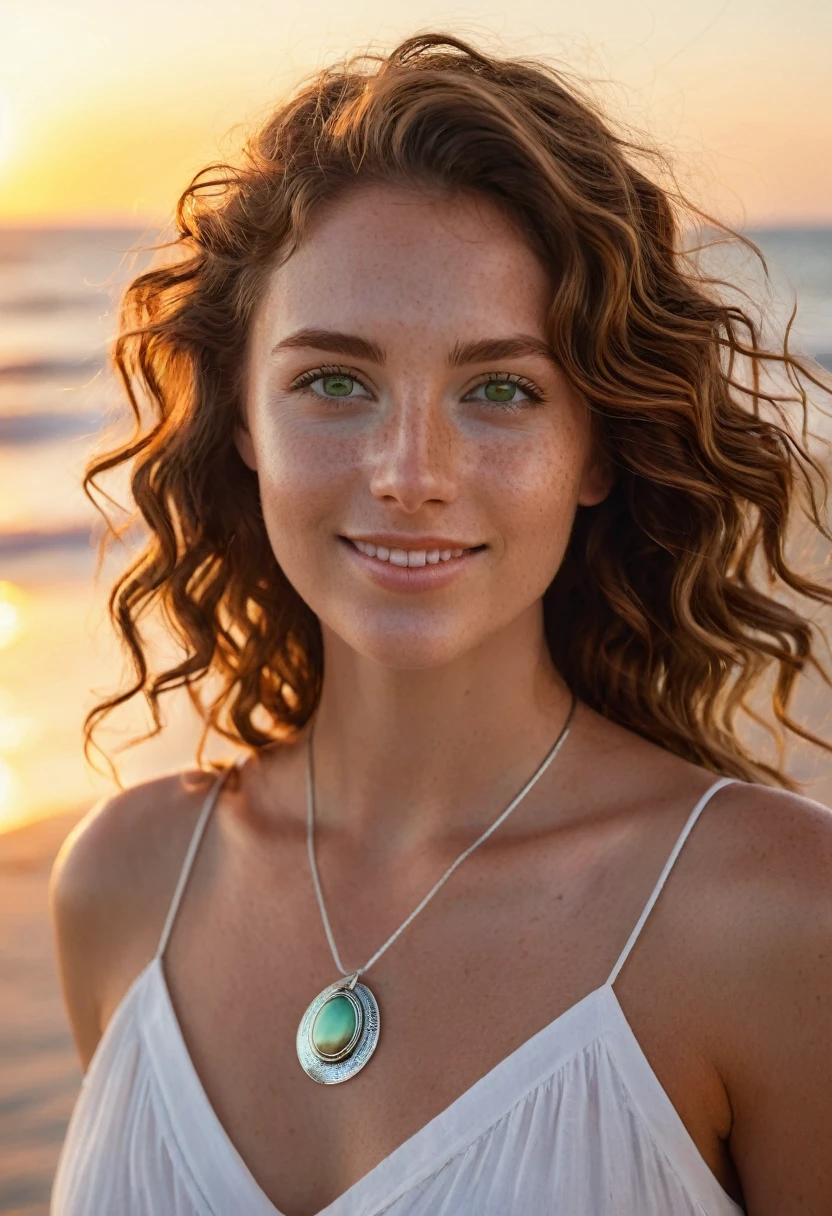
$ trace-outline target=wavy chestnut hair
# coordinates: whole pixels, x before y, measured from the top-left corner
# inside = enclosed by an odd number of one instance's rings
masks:
[[[142,693],[160,732],[160,695],[183,684],[204,722],[197,760],[211,731],[256,750],[304,727],[319,703],[324,655],[318,619],[289,583],[272,552],[261,512],[256,475],[241,460],[232,437],[242,424],[243,369],[251,318],[270,270],[297,248],[316,209],[359,184],[393,183],[442,193],[475,192],[501,207],[521,229],[554,281],[548,331],[558,363],[592,410],[597,440],[618,471],[614,489],[602,504],[578,509],[566,555],[544,598],[546,633],[554,664],[575,694],[607,718],[712,771],[797,788],[783,769],[785,730],[832,750],[788,713],[797,678],[811,666],[831,683],[817,656],[816,626],[793,605],[802,597],[829,606],[832,589],[793,568],[785,551],[797,505],[826,549],[828,472],[811,449],[805,379],[830,392],[821,367],[788,351],[764,349],[759,320],[725,296],[683,247],[683,217],[692,217],[763,258],[757,246],[644,174],[643,163],[669,165],[661,152],[616,133],[597,102],[567,74],[536,60],[493,57],[451,35],[429,34],[409,38],[388,55],[361,55],[320,72],[283,103],[248,142],[238,164],[213,164],[196,176],[178,201],[175,239],[164,261],[135,278],[126,291],[113,359],[136,419],[133,437],[88,463],[83,488],[96,505],[97,477],[119,466],[129,466],[133,499],[148,533],[144,547],[111,587],[108,610],[134,668],[129,686],[96,705],[84,723],[85,755],[102,717]],[[153,672],[138,619],[155,608],[184,650],[182,662]],[[739,712],[766,728],[778,744],[779,766],[766,763],[738,738]],[[765,380],[772,366],[787,386],[780,394]],[[129,530],[108,521],[110,539]]]

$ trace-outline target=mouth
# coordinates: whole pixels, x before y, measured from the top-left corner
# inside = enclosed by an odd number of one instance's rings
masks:
[[[465,547],[443,548],[436,547],[402,548],[342,536],[338,539],[347,552],[347,556],[378,586],[397,594],[425,593],[438,590],[461,578],[482,560],[482,555],[489,547],[485,544]]]
[[[379,563],[401,568],[416,568],[439,565],[460,560],[471,554],[486,549],[485,543],[474,546],[451,548],[402,548],[380,545],[360,540],[341,537],[350,545],[369,558]]]

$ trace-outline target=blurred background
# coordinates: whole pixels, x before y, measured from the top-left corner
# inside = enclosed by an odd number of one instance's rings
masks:
[[[757,241],[769,261],[771,288],[746,256],[729,255],[729,273],[767,307],[771,326],[783,325],[797,302],[791,345],[832,369],[832,90],[828,60],[832,36],[832,8],[826,0],[663,0],[645,4],[630,0],[516,0],[508,7],[454,8],[419,0],[340,4],[332,0],[309,0],[298,10],[263,0],[170,0],[113,5],[110,0],[5,0],[0,21],[0,1060],[0,1213],[45,1212],[55,1158],[79,1080],[60,1006],[45,908],[49,865],[60,842],[81,813],[114,785],[84,762],[80,724],[97,695],[117,687],[123,658],[105,620],[107,590],[127,551],[116,548],[97,575],[95,512],[80,489],[81,471],[104,424],[118,426],[125,407],[105,365],[120,292],[148,255],[135,252],[168,225],[175,199],[194,172],[217,156],[233,156],[248,130],[301,78],[349,49],[385,48],[419,29],[445,29],[506,53],[544,55],[587,80],[614,122],[634,127],[672,154],[680,184],[695,202]],[[125,785],[191,763],[198,731],[187,699],[169,700],[170,725],[161,736],[115,758]],[[788,763],[813,798],[832,803],[832,770],[822,756],[794,747]],[[831,700],[819,685],[807,683],[797,710],[819,733],[828,732]],[[101,738],[114,748],[148,721],[139,705],[119,714]],[[208,755],[228,755],[221,741]],[[829,557],[814,551],[815,568]]]

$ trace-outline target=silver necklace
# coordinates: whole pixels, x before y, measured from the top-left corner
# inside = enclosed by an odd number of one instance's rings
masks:
[[[313,884],[324,928],[334,963],[342,977],[319,993],[306,1009],[298,1028],[296,1044],[299,1061],[307,1074],[317,1082],[329,1085],[347,1081],[364,1067],[374,1052],[379,1039],[380,1021],[378,1004],[371,990],[359,980],[398,938],[437,893],[463,861],[503,823],[547,769],[565,740],[575,711],[576,699],[573,694],[566,721],[555,742],[535,772],[508,806],[474,842],[460,854],[406,919],[362,967],[351,973],[343,966],[334,939],[324,901],[315,858],[314,839],[314,785],[312,751],[313,721],[307,749],[307,848]]]

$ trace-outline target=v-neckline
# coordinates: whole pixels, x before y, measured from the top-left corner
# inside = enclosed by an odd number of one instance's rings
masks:
[[[713,793],[734,778],[720,778],[708,788],[694,807],[609,978],[524,1041],[319,1212],[315,1216],[377,1216],[470,1147],[519,1104],[561,1072],[578,1054],[600,1040],[625,1088],[628,1110],[639,1120],[691,1195],[719,1211],[743,1212],[723,1188],[708,1165],[649,1062],[612,987],[691,828]],[[107,1024],[85,1075],[79,1103],[94,1101],[93,1084],[101,1070],[112,1069],[123,1048],[124,1031],[129,1027],[152,1075],[151,1095],[166,1143],[170,1146],[197,1209],[213,1216],[244,1210],[250,1216],[284,1216],[262,1189],[216,1114],[192,1060],[173,1003],[163,967],[164,945],[200,834],[212,803],[207,801],[193,838],[156,955],[136,977]]]
[[[614,1011],[627,1023],[610,982],[592,990],[521,1043],[327,1205],[315,1216],[368,1216],[385,1208],[476,1140],[527,1095],[542,1085],[580,1050],[595,1040],[607,1024],[604,1014]],[[214,1110],[190,1055],[165,976],[161,956],[155,956],[143,975],[146,1003],[141,1020],[141,1031],[158,1067],[154,1070],[170,1113],[172,1132],[213,1213],[224,1216],[226,1209],[214,1196],[232,1191],[237,1205],[253,1216],[284,1216],[260,1186]],[[451,1127],[463,1127],[463,1134],[449,1135]],[[190,1139],[197,1130],[198,1146]]]

